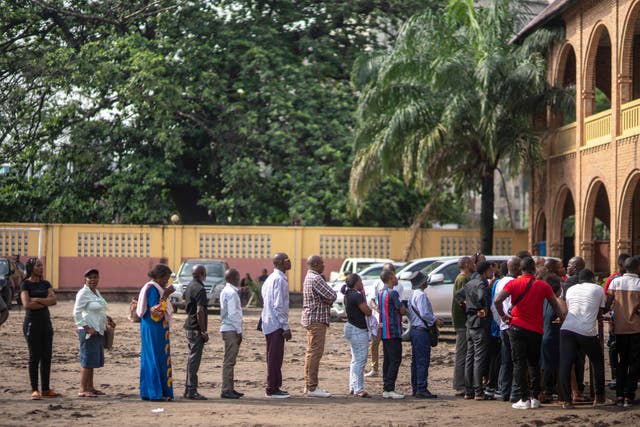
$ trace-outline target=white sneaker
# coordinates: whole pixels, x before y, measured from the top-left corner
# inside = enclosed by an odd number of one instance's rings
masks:
[[[331,397],[330,393],[325,391],[319,387],[316,387],[316,389],[312,391],[307,391],[306,395],[308,396],[306,397],[313,397],[326,398]]]
[[[517,402],[513,404],[512,403],[512,408],[515,409],[529,409],[531,408],[531,404],[529,400],[524,401],[522,399]]]
[[[532,409],[536,409],[540,407],[540,402],[539,400],[535,398],[531,398],[530,401],[530,408]]]
[[[377,377],[378,375],[378,371],[374,370],[372,370],[364,374],[365,377]]]
[[[404,394],[399,393],[395,391],[384,391],[382,397],[386,399],[404,399]]]

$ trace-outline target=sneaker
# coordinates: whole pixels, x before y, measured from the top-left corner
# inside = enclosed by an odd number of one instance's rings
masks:
[[[316,387],[315,390],[311,391],[307,391],[306,395],[308,396],[306,397],[313,397],[326,398],[331,397],[330,393],[324,390],[319,387]]]
[[[623,407],[625,408],[629,408],[633,406],[633,401],[631,399],[627,398],[624,399]]]
[[[33,400],[41,400],[42,398],[41,394],[38,390],[34,390],[31,396],[32,401]]]
[[[384,391],[382,397],[386,399],[404,399],[404,394],[399,393],[395,391]]]
[[[269,394],[265,393],[265,397],[270,398],[277,398],[281,399],[284,398],[289,398],[290,396],[288,393],[281,390],[279,390],[271,394]]]
[[[522,399],[517,402],[513,404],[512,403],[512,408],[515,409],[529,409],[531,408],[531,404],[529,400],[524,401]]]
[[[377,377],[378,375],[378,371],[376,370],[372,370],[364,374],[365,377]]]
[[[532,409],[536,409],[540,407],[540,402],[539,400],[535,398],[531,398],[530,401],[530,408]]]

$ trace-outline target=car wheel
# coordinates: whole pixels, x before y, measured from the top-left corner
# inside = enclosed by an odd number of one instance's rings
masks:
[[[410,341],[410,331],[411,329],[410,320],[407,316],[403,316],[402,319],[402,341]]]

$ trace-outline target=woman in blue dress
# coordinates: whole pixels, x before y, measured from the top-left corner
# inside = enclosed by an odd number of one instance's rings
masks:
[[[143,286],[138,297],[137,313],[140,318],[141,353],[140,372],[140,395],[143,400],[159,400],[168,401],[173,400],[172,371],[170,348],[170,331],[169,326],[172,314],[171,305],[167,303],[167,299],[174,290],[173,286],[167,286],[172,272],[170,268],[163,264],[157,264],[148,274],[151,280]]]

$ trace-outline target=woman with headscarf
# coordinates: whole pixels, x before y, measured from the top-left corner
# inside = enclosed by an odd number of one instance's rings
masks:
[[[172,273],[171,269],[163,264],[157,264],[147,275],[152,279],[144,285],[139,294],[137,308],[137,314],[140,318],[141,353],[140,380],[140,395],[143,400],[155,400],[169,401],[173,400],[172,371],[170,348],[170,336],[169,325],[172,313],[171,304],[167,304],[167,299],[174,290],[173,286],[167,286]]]

